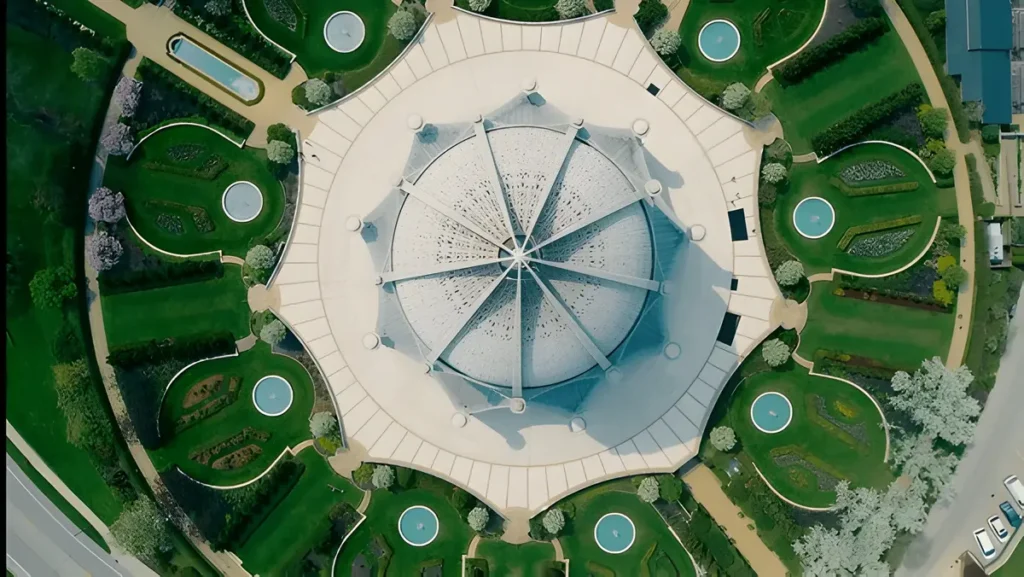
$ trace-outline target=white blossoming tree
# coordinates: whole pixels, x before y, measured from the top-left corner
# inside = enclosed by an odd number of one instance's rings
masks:
[[[940,497],[945,496],[958,463],[957,457],[935,448],[933,440],[923,435],[917,434],[900,437],[893,443],[892,459],[894,464],[901,467],[902,474],[911,478],[920,479],[930,484],[933,493]]]
[[[388,22],[388,29],[390,34],[399,41],[406,41],[411,40],[416,33],[418,28],[417,17],[409,10],[400,9],[392,15]]]
[[[668,57],[674,55],[677,51],[681,43],[681,39],[677,31],[667,28],[661,27],[652,36],[650,41],[652,46],[658,54],[664,57]]]
[[[713,447],[722,452],[727,452],[734,448],[736,441],[736,436],[734,432],[730,427],[724,426],[714,427],[709,435],[709,439]]]
[[[552,508],[546,512],[542,519],[542,524],[546,531],[552,536],[556,536],[561,532],[565,525],[565,515],[559,508]]]
[[[555,5],[555,9],[561,18],[564,19],[576,18],[585,15],[588,11],[585,0],[558,0]]]
[[[783,164],[774,162],[765,164],[762,168],[761,175],[765,183],[776,184],[785,180],[788,176],[788,172]]]
[[[963,445],[971,440],[981,408],[977,400],[968,394],[968,389],[974,378],[969,369],[964,365],[955,369],[947,369],[939,357],[922,362],[922,367],[912,375],[902,371],[897,372],[891,381],[894,394],[890,396],[889,402],[896,409],[907,413],[914,422],[921,426],[925,435],[932,438],[939,438],[954,445]]]
[[[259,335],[261,340],[272,346],[276,345],[282,341],[286,334],[287,330],[284,324],[279,319],[275,319],[265,324],[264,324],[260,331]]]
[[[274,264],[275,259],[272,249],[264,245],[255,245],[247,251],[245,262],[254,269],[261,270],[270,269]]]
[[[723,91],[721,100],[723,107],[730,111],[734,111],[743,107],[747,102],[750,97],[751,92],[743,83],[734,83],[727,86]]]
[[[374,487],[378,489],[388,489],[395,483],[395,473],[393,467],[386,465],[378,465],[374,468],[371,480]]]
[[[646,503],[652,503],[656,501],[660,495],[658,480],[652,476],[648,476],[643,479],[638,487],[637,492],[639,498]]]
[[[469,0],[468,5],[471,10],[478,13],[482,13],[487,10],[491,3],[491,0]]]
[[[268,143],[267,148],[267,156],[270,161],[278,164],[287,165],[295,158],[295,151],[289,143],[278,140],[273,140]]]
[[[155,503],[147,497],[141,496],[126,506],[118,518],[110,527],[110,531],[116,543],[122,548],[133,555],[143,559],[154,560],[159,553],[168,547],[170,540],[165,518]]]
[[[115,223],[124,218],[125,214],[124,196],[120,192],[114,193],[111,189],[101,186],[96,189],[92,196],[89,197],[88,206],[88,213],[91,218],[98,222]]]
[[[489,518],[489,512],[487,508],[479,506],[476,506],[467,514],[467,522],[471,529],[479,533],[486,528]]]
[[[310,420],[310,430],[313,437],[316,438],[330,437],[336,435],[339,430],[337,420],[331,412],[325,411],[314,413]]]
[[[766,363],[771,367],[778,367],[784,364],[789,360],[791,353],[789,346],[779,339],[772,339],[765,342],[762,346],[762,355]]]
[[[324,80],[317,78],[311,78],[304,83],[304,88],[306,99],[315,106],[323,106],[331,102],[334,96],[334,91]]]
[[[115,266],[119,261],[123,253],[123,248],[117,238],[101,230],[86,239],[85,246],[87,259],[90,265],[97,271],[104,271],[109,270]]]
[[[798,261],[794,260],[790,260],[779,265],[774,274],[777,281],[780,286],[796,286],[805,276],[803,265]]]

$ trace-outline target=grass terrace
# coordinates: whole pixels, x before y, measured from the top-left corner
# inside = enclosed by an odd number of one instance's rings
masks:
[[[252,479],[267,469],[286,447],[294,447],[310,437],[308,421],[314,400],[313,386],[308,373],[299,363],[289,357],[272,353],[269,345],[259,340],[255,347],[234,357],[202,362],[188,369],[173,382],[164,399],[160,413],[161,449],[151,452],[155,467],[162,470],[174,464],[195,480],[214,485],[234,485]],[[253,390],[258,380],[269,375],[281,376],[292,386],[293,402],[285,414],[275,417],[264,416],[253,404]]]
[[[775,489],[791,500],[810,507],[828,507],[835,500],[834,485],[842,480],[849,480],[853,486],[884,487],[893,479],[890,469],[884,462],[886,439],[881,426],[882,416],[870,399],[856,388],[830,379],[810,376],[804,368],[789,363],[786,370],[762,372],[747,378],[729,401],[730,406],[726,421],[735,431],[744,451],[753,461]],[[751,403],[764,392],[779,392],[786,396],[792,405],[792,420],[787,427],[778,433],[768,434],[757,429],[751,419]]]
[[[141,236],[154,245],[166,251],[179,254],[193,254],[221,249],[226,254],[243,257],[253,240],[270,234],[279,226],[285,202],[283,187],[270,171],[264,150],[248,148],[241,149],[211,130],[194,126],[179,126],[158,132],[145,141],[129,159],[110,158],[105,172],[104,185],[124,194],[129,220]],[[231,220],[222,207],[222,196],[230,184],[245,180],[256,185],[262,193],[263,207],[256,219],[243,223]]]
[[[483,14],[490,17],[519,22],[543,22],[556,21],[560,19],[555,7],[556,1],[552,0],[493,0]],[[455,4],[460,8],[469,10],[468,0],[456,0]]]
[[[564,564],[555,561],[555,552],[552,544],[545,542],[531,542],[520,545],[512,545],[498,539],[483,539],[478,545],[475,559],[481,560],[488,565],[487,576],[527,577],[546,577],[553,566],[564,567]],[[476,574],[468,568],[466,577],[476,577],[483,574],[478,570]]]
[[[767,72],[767,66],[794,52],[812,36],[821,20],[825,5],[824,0],[790,0],[783,4],[766,0],[740,1],[692,0],[688,6],[679,29],[683,41],[677,54],[680,75],[688,84],[692,80],[726,84],[742,82],[752,89],[758,79]],[[711,62],[702,54],[698,46],[699,31],[707,22],[722,18],[733,23],[740,32],[740,48],[734,57],[722,63]]]

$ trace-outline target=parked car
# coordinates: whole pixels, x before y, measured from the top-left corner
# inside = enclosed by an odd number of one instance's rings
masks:
[[[1005,543],[1009,538],[1009,533],[998,516],[993,516],[988,519],[988,524],[996,538],[1002,543]]]
[[[1008,501],[1004,501],[999,506],[1004,516],[1013,528],[1017,528],[1021,526],[1022,520],[1020,516]]]
[[[1004,484],[1011,495],[1019,507],[1024,508],[1024,486],[1016,475],[1011,475],[1004,480]]]
[[[985,528],[982,527],[974,531],[973,535],[983,556],[987,560],[993,558],[996,552],[992,542]]]

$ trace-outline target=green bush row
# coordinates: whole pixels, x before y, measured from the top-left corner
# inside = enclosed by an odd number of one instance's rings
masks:
[[[915,82],[873,103],[866,105],[812,138],[813,149],[820,155],[829,154],[843,147],[858,141],[868,132],[901,110],[910,107],[915,107],[924,100],[925,92],[920,83]]]
[[[838,244],[839,250],[845,251],[848,246],[854,239],[857,235],[892,229],[922,222],[922,217],[919,215],[913,215],[905,217],[880,222],[854,226],[847,229]]]
[[[156,267],[116,274],[106,271],[99,275],[99,284],[101,293],[105,295],[112,295],[204,281],[223,277],[223,264],[218,260],[206,260],[202,261],[162,262]]]
[[[251,25],[247,19],[236,14],[230,14],[223,16],[213,16],[205,7],[207,0],[176,0],[173,7],[174,13],[215,38],[247,59],[281,80],[286,77],[291,67],[291,57],[269,42]]]
[[[231,110],[149,59],[144,58],[137,68],[136,77],[144,83],[143,92],[138,111],[132,120],[132,126],[138,133],[171,118],[180,118],[198,115],[236,135],[246,139],[256,126],[254,122]]]
[[[108,355],[108,363],[115,367],[124,370],[171,361],[190,361],[235,352],[235,340],[232,334],[228,332],[217,333],[171,339],[161,342],[154,340],[133,343],[112,347]]]
[[[887,21],[883,18],[868,18],[857,22],[842,32],[822,43],[808,48],[772,71],[772,75],[783,86],[789,86],[801,82],[819,71],[840,61],[846,56],[863,48],[866,44],[879,38],[889,29]]]
[[[163,172],[187,177],[196,178],[203,180],[212,180],[216,178],[228,168],[228,163],[222,158],[218,156],[214,156],[203,165],[191,167],[172,164],[160,161],[147,161],[143,163],[142,168],[149,170]]]
[[[836,187],[847,196],[854,197],[877,195],[912,191],[919,188],[919,183],[916,181],[900,182],[880,185],[864,186],[849,186],[840,179],[833,177],[829,182]]]
[[[697,563],[703,567],[709,575],[727,575],[731,577],[752,577],[756,575],[722,531],[699,504],[688,523],[679,521],[673,525],[685,547],[693,556]]]

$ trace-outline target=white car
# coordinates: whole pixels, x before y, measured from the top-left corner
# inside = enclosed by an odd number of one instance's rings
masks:
[[[1024,486],[1016,475],[1011,475],[1004,480],[1004,484],[1011,495],[1016,502],[1018,506],[1024,509]]]
[[[976,529],[973,534],[976,541],[983,556],[987,560],[993,558],[996,552],[992,542],[985,528]]]
[[[999,542],[1004,543],[1009,539],[1009,533],[998,516],[993,516],[988,519],[988,524],[994,534],[997,538]]]

